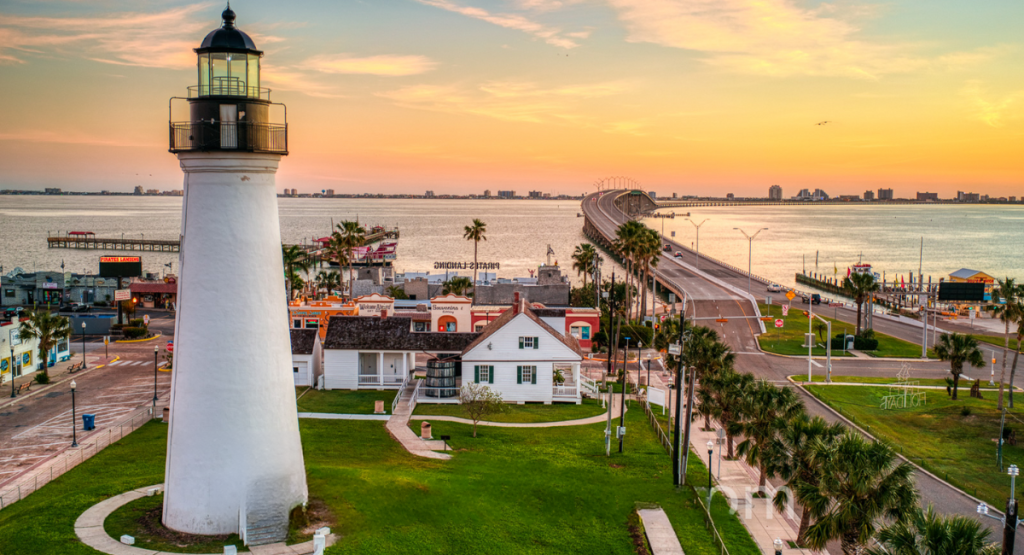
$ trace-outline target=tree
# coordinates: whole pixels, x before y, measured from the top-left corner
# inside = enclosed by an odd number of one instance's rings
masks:
[[[677,367],[678,363],[677,355],[667,354],[669,345],[679,342],[682,330],[689,327],[688,322],[679,316],[675,316],[667,318],[659,324],[657,332],[654,337],[654,341],[653,345],[656,350],[666,352],[665,364],[667,368],[674,369]]]
[[[582,274],[583,278],[583,287],[586,288],[588,276],[593,273],[597,258],[597,251],[593,244],[589,243],[584,243],[577,246],[572,256],[573,262],[573,268],[577,271],[578,275]]]
[[[754,386],[754,377],[750,374],[735,372],[730,365],[714,373],[701,379],[701,387],[698,391],[699,409],[707,424],[710,416],[714,416],[726,431],[727,449],[727,459],[734,460],[734,440],[737,429],[734,425],[742,416],[742,412],[746,405],[746,399],[750,391]]]
[[[825,341],[824,334],[827,330],[827,324],[820,321],[816,321],[814,327],[818,335],[820,341]]]
[[[344,258],[349,276],[349,294],[352,295],[352,288],[353,278],[352,274],[353,250],[358,247],[362,247],[366,241],[366,230],[356,221],[343,221],[336,225],[336,229],[332,234],[331,242],[337,244],[331,250],[344,250],[345,254]],[[342,263],[341,257],[338,258],[339,265],[343,264]]]
[[[1002,280],[997,280],[997,286],[992,294],[993,300],[999,299],[1003,303],[994,305],[993,312],[1004,324],[1004,354],[1002,358],[1001,373],[997,408],[1001,410],[1003,406],[1005,377],[1006,371],[1006,358],[1005,354],[1009,349],[1009,324],[1016,320],[1015,310],[1017,306],[1017,302],[1022,296],[1021,286],[1015,283],[1013,278],[1008,277]],[[1011,400],[1010,408],[1014,407]]]
[[[879,291],[880,288],[873,275],[865,273],[854,273],[843,280],[843,288],[849,296],[853,297],[857,305],[857,318],[856,333],[859,335],[861,331],[862,309],[864,302],[869,298],[872,293]]]
[[[474,242],[474,273],[472,285],[475,285],[477,281],[477,257],[478,245],[481,240],[486,240],[486,224],[478,219],[473,219],[472,225],[464,227],[464,238]]]
[[[776,459],[771,462],[777,473],[785,482],[785,488],[778,488],[773,500],[776,509],[781,513],[790,501],[790,492],[796,492],[798,482],[802,482],[816,487],[819,480],[818,467],[812,462],[813,446],[816,441],[831,443],[844,432],[844,427],[839,423],[830,424],[818,415],[812,418],[802,412],[790,420],[776,439],[777,443],[772,452]],[[803,508],[796,542],[803,547],[808,527],[811,523],[810,511]]]
[[[957,400],[957,394],[958,382],[965,363],[978,368],[984,368],[985,361],[976,339],[969,335],[956,333],[948,334],[943,332],[933,350],[941,361],[949,361],[953,380],[952,400]]]
[[[639,247],[641,233],[645,227],[639,221],[631,220],[620,225],[616,230],[616,239],[613,246],[619,254],[623,261],[627,271],[626,281],[627,289],[631,288],[632,284],[637,252]],[[629,298],[626,306],[624,307],[627,318],[631,318],[632,314],[632,298]]]
[[[595,297],[594,284],[590,283],[582,287],[572,287],[570,294],[570,306],[577,307],[593,307],[595,303]]]
[[[442,293],[446,295],[448,294],[463,295],[470,289],[472,288],[472,283],[468,277],[460,276],[453,276],[442,284],[443,288]]]
[[[717,333],[713,329],[702,326],[692,328],[690,338],[683,347],[683,357],[688,365],[695,367],[697,377],[701,384],[701,389],[708,387],[710,383],[705,380],[721,370],[733,367],[735,357],[728,345],[719,340]],[[701,409],[705,419],[705,429],[710,429],[710,419],[714,412]],[[709,395],[705,391],[705,396]]]
[[[72,332],[70,321],[67,317],[56,315],[44,310],[36,310],[28,313],[28,319],[21,322],[18,333],[22,340],[38,340],[38,358],[40,369],[36,379],[38,383],[44,384],[49,382],[48,370],[50,349],[60,341],[68,338]]]
[[[306,253],[300,246],[296,245],[288,246],[282,245],[282,250],[283,262],[285,273],[286,285],[289,301],[293,298],[293,291],[301,288],[294,288],[293,279],[299,276],[299,272],[307,272],[311,267],[311,262]]]
[[[823,550],[829,541],[839,540],[844,555],[859,555],[876,533],[878,522],[883,519],[894,522],[903,522],[912,517],[917,507],[917,493],[913,478],[914,467],[909,463],[901,461],[890,445],[865,439],[855,432],[846,432],[833,441],[814,440],[810,463],[818,469],[818,484],[798,480],[795,494],[814,522],[808,529],[805,538],[810,549]]]
[[[1010,374],[1009,389],[1009,406],[1013,409],[1013,393],[1015,373],[1021,349],[1021,344],[1024,339],[1024,300],[1018,299],[1015,303],[1016,306],[1014,310],[1015,316],[1015,323],[1017,327],[1016,336],[1016,342],[1017,342]]]
[[[392,285],[387,287],[387,294],[394,299],[399,300],[403,300],[408,299],[408,296],[403,288],[395,285]]]
[[[316,277],[316,286],[318,291],[323,290],[328,295],[334,290],[340,288],[341,282],[340,276],[337,272],[321,270]]]
[[[485,416],[507,412],[509,409],[502,399],[501,395],[485,385],[474,383],[466,383],[460,390],[460,401],[462,410],[473,422],[473,437],[477,438],[477,425]]]
[[[999,544],[988,542],[990,531],[977,520],[960,515],[938,515],[930,504],[926,510],[918,509],[910,520],[897,522],[879,530],[876,540],[879,545],[868,550],[868,555],[996,555],[1002,552]]]
[[[734,434],[741,434],[746,438],[738,446],[739,455],[746,458],[747,463],[760,469],[759,488],[765,488],[768,476],[775,473],[771,463],[776,457],[773,451],[778,445],[777,440],[780,434],[786,429],[788,422],[798,415],[804,413],[804,405],[792,388],[778,388],[766,380],[758,380],[748,392],[742,411],[742,419],[732,424]]]

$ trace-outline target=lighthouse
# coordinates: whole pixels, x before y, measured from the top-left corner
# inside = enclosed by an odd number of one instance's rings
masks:
[[[251,545],[285,540],[290,511],[308,500],[294,393],[275,176],[281,157],[287,154],[287,124],[283,105],[270,102],[270,90],[260,86],[260,62],[263,55],[249,36],[235,26],[235,15],[228,4],[221,27],[209,33],[196,51],[198,79],[185,96],[170,99],[170,151],[176,155],[184,175],[179,284],[166,467],[163,523],[171,529],[192,534],[238,534]]]

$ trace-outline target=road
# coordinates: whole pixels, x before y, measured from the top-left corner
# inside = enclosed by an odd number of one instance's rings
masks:
[[[760,352],[755,338],[759,331],[752,303],[714,281],[724,282],[743,291],[747,290],[748,277],[743,271],[703,258],[696,260],[689,258],[690,250],[671,240],[662,238],[676,250],[687,253],[683,260],[662,254],[658,264],[658,280],[673,290],[685,292],[693,301],[686,313],[688,318],[713,318],[709,320],[698,320],[699,324],[712,326],[736,353],[736,369],[787,386],[786,376],[807,373],[807,359],[784,357]],[[916,479],[922,505],[932,504],[941,513],[956,513],[975,518],[977,502],[959,490],[921,471],[916,471]],[[629,219],[614,204],[615,197],[624,191],[609,191],[589,195],[583,200],[582,207],[587,220],[607,238],[615,238],[615,228]],[[902,363],[883,359],[839,359],[833,358],[833,375],[894,377]],[[920,345],[922,328],[876,317],[875,329]],[[948,366],[943,362],[922,360],[909,363],[914,378],[945,378]],[[812,396],[799,389],[809,414],[820,416],[831,422],[841,421],[840,417]],[[825,308],[823,313],[852,323],[855,319],[855,311]],[[992,539],[998,541],[1002,536],[999,522],[983,518],[983,524],[993,529]],[[970,378],[988,378],[987,369],[980,371],[971,369]],[[1024,534],[1018,534],[1015,544],[1016,551],[1024,550]],[[764,282],[755,278],[751,285],[763,290]],[[813,373],[821,375],[823,367],[812,367]],[[709,280],[691,268],[714,278]],[[729,322],[714,321],[723,318]]]

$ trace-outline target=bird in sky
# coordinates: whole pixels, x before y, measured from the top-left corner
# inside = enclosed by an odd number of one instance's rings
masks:
[[[826,121],[822,121],[816,124],[817,125],[819,126],[824,125],[832,122],[827,120]]]

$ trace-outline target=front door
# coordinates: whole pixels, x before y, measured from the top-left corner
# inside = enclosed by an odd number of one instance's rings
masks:
[[[221,123],[220,132],[220,144],[222,149],[232,149],[237,148],[237,105],[220,105],[220,119]]]

